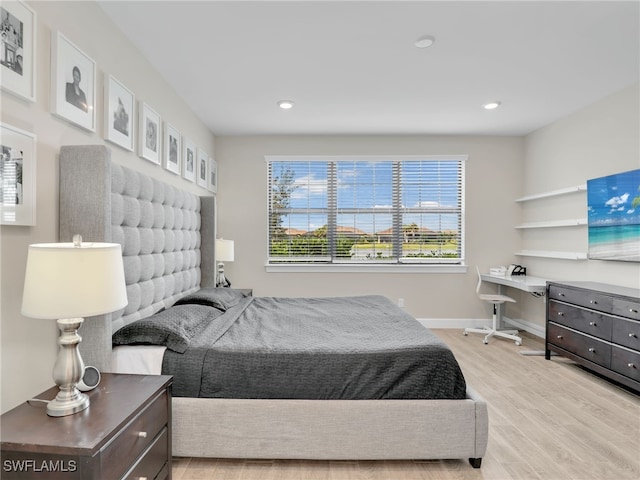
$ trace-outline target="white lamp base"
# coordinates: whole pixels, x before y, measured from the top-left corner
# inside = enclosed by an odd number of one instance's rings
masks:
[[[55,399],[47,403],[47,415],[57,417],[74,414],[88,408],[90,403],[89,397],[78,390],[76,386],[81,379],[84,371],[84,364],[78,349],[81,338],[77,331],[83,323],[83,318],[70,318],[68,319],[57,319],[57,325],[61,332],[58,339],[59,349],[53,372],[53,378],[60,390]]]

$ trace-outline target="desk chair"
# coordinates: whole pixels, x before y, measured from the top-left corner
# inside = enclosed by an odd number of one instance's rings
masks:
[[[509,302],[515,303],[514,299],[505,295],[480,293],[482,281],[479,269],[476,265],[478,280],[476,289],[476,293],[480,299],[492,304],[493,308],[492,328],[485,326],[482,328],[465,328],[462,334],[466,336],[470,333],[482,333],[486,334],[483,340],[483,344],[488,344],[488,340],[493,336],[497,336],[514,340],[517,346],[521,345],[522,341],[521,337],[518,336],[518,330],[498,330],[498,325],[497,306]]]

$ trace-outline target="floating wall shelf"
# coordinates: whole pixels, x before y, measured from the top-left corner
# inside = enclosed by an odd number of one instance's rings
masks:
[[[587,221],[586,217],[581,219],[570,219],[553,221],[541,222],[532,222],[519,225],[514,228],[518,229],[523,229],[546,228],[565,227],[569,227],[587,225]]]
[[[570,260],[587,260],[587,254],[583,252],[555,251],[529,250],[517,252],[514,255],[518,256],[541,257],[546,258],[565,259]]]
[[[544,198],[557,196],[569,194],[577,192],[586,191],[586,184],[550,191],[532,195],[527,196],[514,200],[517,202],[524,202]]]

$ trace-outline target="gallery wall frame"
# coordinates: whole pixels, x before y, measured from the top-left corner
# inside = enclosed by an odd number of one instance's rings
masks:
[[[133,92],[126,87],[118,80],[114,76],[105,74],[104,98],[105,112],[105,139],[129,151],[134,151],[134,129],[135,107],[135,96]]]
[[[53,31],[51,42],[51,109],[53,114],[92,132],[96,132],[96,63],[59,31]]]
[[[138,131],[139,145],[139,156],[153,163],[160,165],[161,161],[161,141],[162,137],[161,126],[161,116],[154,109],[144,102],[140,100],[138,109],[139,113],[139,127]]]
[[[177,129],[167,122],[165,122],[164,131],[164,136],[165,140],[164,145],[164,167],[169,171],[178,175],[181,175],[181,136]]]
[[[208,188],[209,178],[208,180],[209,155],[204,150],[199,148],[198,151],[197,181],[197,185],[198,185],[204,188]]]
[[[209,177],[208,189],[213,193],[217,193],[218,175],[218,168],[216,160],[213,158],[209,158],[209,172],[208,179]]]
[[[36,224],[36,135],[4,123],[0,123],[0,225],[15,225],[32,226]]]
[[[195,144],[191,140],[186,137],[183,138],[182,176],[187,180],[195,183],[196,179],[197,151]]]
[[[37,35],[37,13],[22,1],[0,2],[0,86],[2,90],[32,102],[36,102],[36,57]]]

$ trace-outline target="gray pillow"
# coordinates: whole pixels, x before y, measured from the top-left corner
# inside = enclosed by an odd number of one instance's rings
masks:
[[[219,288],[209,287],[207,288],[202,288],[196,292],[188,295],[178,300],[174,305],[189,304],[196,304],[214,307],[224,312],[229,308],[238,304],[241,300],[247,296],[242,291],[230,288]]]
[[[112,335],[112,345],[133,345],[140,344],[165,346],[169,349],[179,353],[185,353],[192,339],[212,321],[224,313],[208,306],[198,305],[181,305],[168,308],[149,317],[135,321],[121,328]]]

